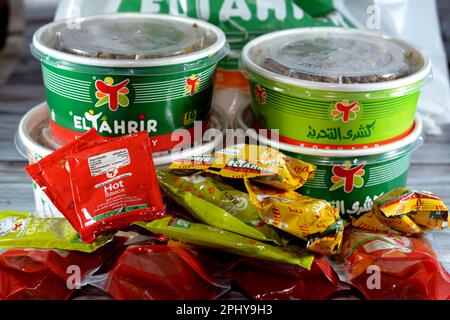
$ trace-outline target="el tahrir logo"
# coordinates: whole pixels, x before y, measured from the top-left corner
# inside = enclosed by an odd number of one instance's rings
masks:
[[[358,102],[349,103],[348,99],[340,102],[336,103],[334,109],[330,111],[334,121],[336,121],[341,120],[342,122],[347,123],[357,118],[357,114],[361,109]]]
[[[263,105],[266,104],[267,94],[265,89],[259,85],[256,85],[255,88],[255,94],[258,100],[259,104]]]
[[[198,75],[192,74],[191,76],[186,78],[185,81],[185,93],[190,94],[188,95],[192,96],[199,91],[200,83],[201,82],[200,75]]]
[[[349,193],[352,192],[354,188],[360,188],[364,185],[364,181],[363,177],[365,173],[364,166],[365,168],[365,164],[361,164],[353,167],[350,162],[346,162],[341,166],[334,166],[332,169],[333,175],[331,180],[334,184],[330,187],[329,191],[333,191],[342,187],[345,193]]]
[[[107,77],[103,80],[95,80],[95,86],[97,90],[95,94],[96,98],[99,99],[95,106],[100,107],[106,104],[108,104],[109,109],[112,111],[117,111],[119,107],[129,107],[129,100],[127,96],[129,92],[127,86],[130,81],[131,80],[127,79],[115,85],[112,77]]]

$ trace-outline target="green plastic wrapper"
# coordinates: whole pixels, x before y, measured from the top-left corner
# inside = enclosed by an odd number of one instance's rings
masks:
[[[161,187],[181,206],[187,210],[190,214],[198,220],[206,224],[222,229],[237,233],[247,237],[262,241],[270,241],[280,245],[283,244],[277,230],[271,226],[267,225],[260,217],[256,209],[252,204],[248,194],[232,187],[220,181],[220,178],[200,173],[196,173],[188,176],[184,175],[178,175],[169,170],[158,171],[158,176]]]
[[[307,252],[302,248],[293,246],[283,247],[274,246],[224,230],[203,224],[190,222],[183,219],[170,216],[166,216],[165,218],[148,222],[139,222],[135,224],[156,234],[160,234],[173,240],[181,241],[186,243],[200,246],[219,250],[242,256],[255,258],[263,260],[274,261],[298,265],[306,269],[310,269],[314,259],[314,255]]]
[[[62,218],[38,218],[34,217],[29,213],[8,211],[0,212],[0,249],[25,248],[48,249],[54,249],[78,251],[89,253],[96,250],[111,240],[113,236],[101,235],[95,242],[88,244],[82,242],[78,234],[66,219]]]

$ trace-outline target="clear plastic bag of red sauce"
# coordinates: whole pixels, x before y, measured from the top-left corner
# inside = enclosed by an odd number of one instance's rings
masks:
[[[91,275],[98,269],[111,254],[121,248],[126,239],[124,238],[115,238],[112,242],[92,253],[85,253],[74,251],[31,249],[8,249],[0,252],[0,300],[64,300],[69,298],[73,292],[86,282]]]
[[[136,221],[146,221],[164,217],[164,208],[153,162],[150,141],[146,132],[142,132],[112,139],[107,143],[94,146],[74,154],[68,155],[68,163],[70,180],[75,210],[75,217],[66,216],[80,234],[82,240],[89,243],[93,241],[98,234],[108,231],[125,227]]]
[[[200,250],[190,250],[180,246],[156,245],[136,245],[130,247],[121,255],[108,275],[104,290],[116,299],[125,300],[207,300],[216,299],[229,290],[229,281],[218,276],[222,269],[216,259],[211,254],[205,254]]]
[[[345,231],[344,242],[340,257],[341,263],[336,265],[336,269],[340,275],[341,280],[351,283],[368,299],[377,300],[381,299],[386,300],[446,300],[450,299],[450,275],[441,266],[429,242],[424,238],[371,233],[352,229]]]
[[[341,292],[350,289],[349,286],[339,281],[338,277],[327,260],[322,257],[318,257],[314,261],[310,271],[293,265],[249,259],[242,260],[242,262],[238,263],[228,270],[227,275],[241,287],[250,298],[258,300],[320,300],[329,299]]]

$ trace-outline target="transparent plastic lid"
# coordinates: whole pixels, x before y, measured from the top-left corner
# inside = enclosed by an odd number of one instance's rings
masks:
[[[58,28],[49,29],[47,32],[54,34],[46,35],[47,39],[54,39],[49,45],[58,50],[82,56],[110,59],[131,59],[136,60],[172,57],[194,52],[206,48],[217,40],[215,34],[201,27],[197,24],[183,21],[161,18],[153,18],[123,15],[118,15],[113,18],[109,16],[81,20],[77,26],[70,24],[60,24]]]
[[[132,13],[112,13],[53,22],[40,27],[34,34],[31,49],[32,54],[43,63],[57,68],[82,73],[97,73],[117,75],[164,75],[190,71],[217,64],[230,51],[224,32],[217,27],[205,21],[185,17],[162,14]]]
[[[425,61],[423,54],[402,41],[375,33],[357,31],[350,29],[322,28],[296,29],[286,32],[280,33],[275,37],[267,37],[263,40],[255,42],[248,53],[248,58],[251,62],[268,71],[291,78],[319,82],[347,84],[356,83],[372,83],[389,81],[406,77],[415,73],[424,67]]]

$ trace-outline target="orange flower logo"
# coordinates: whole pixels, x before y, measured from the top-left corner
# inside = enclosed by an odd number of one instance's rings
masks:
[[[256,85],[255,88],[255,93],[258,100],[261,105],[265,104],[266,103],[267,93],[266,95],[266,90],[259,85]]]
[[[351,103],[350,104],[348,100],[344,100],[344,101],[336,103],[335,107],[331,112],[334,121],[342,120],[342,122],[346,123],[350,121],[355,120],[357,116],[357,114],[360,110],[360,107],[358,102]]]
[[[363,177],[365,173],[364,166],[365,168],[365,164],[361,164],[354,167],[353,168],[350,162],[346,162],[341,166],[335,166],[332,168],[333,176],[330,180],[334,183],[329,190],[333,191],[343,187],[345,192],[348,193],[352,192],[355,187],[360,189],[364,185],[364,181]]]
[[[191,95],[192,96],[199,91],[200,81],[200,75],[198,75],[192,74],[191,76],[186,78],[185,83],[186,83],[185,90],[186,93]]]
[[[105,77],[104,81],[100,80],[96,80],[95,84],[97,91],[95,95],[99,99],[95,106],[100,107],[106,104],[108,104],[109,109],[112,111],[117,111],[120,105],[122,107],[127,107],[129,104],[129,100],[127,96],[130,90],[126,87],[129,82],[128,79],[123,81],[118,84],[114,85],[114,80],[110,77]]]

